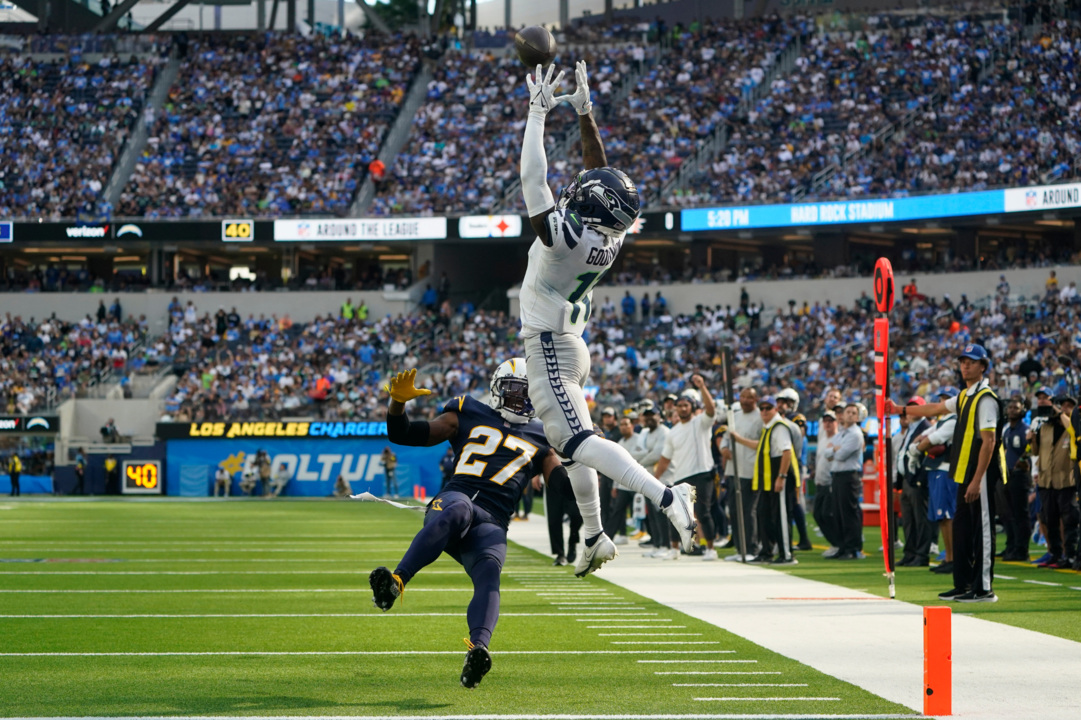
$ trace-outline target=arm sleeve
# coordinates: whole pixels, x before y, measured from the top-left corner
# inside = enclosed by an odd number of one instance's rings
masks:
[[[771,438],[770,446],[770,454],[774,456],[780,455],[785,451],[793,448],[791,432],[787,426],[781,423],[781,427],[775,429]]]
[[[957,413],[958,395],[947,399],[944,403],[948,413]]]
[[[927,438],[932,445],[942,445],[951,441],[953,437],[954,429],[956,422],[956,418],[952,418],[944,422],[944,423],[929,434]]]
[[[531,113],[527,119],[523,142],[520,166],[520,174],[523,196],[529,217],[535,217],[554,207],[555,202],[547,181],[548,166],[543,141],[544,118]]]
[[[646,437],[644,442],[645,450],[645,454],[638,462],[651,471],[662,456],[665,445],[666,437],[661,437],[656,431],[651,431]]]
[[[672,460],[674,455],[674,449],[673,436],[670,431],[665,438],[663,446],[662,456]]]
[[[387,423],[388,439],[395,444],[421,447],[426,445],[430,435],[430,427],[428,421],[409,421],[405,413],[398,415],[387,414]]]
[[[834,456],[834,463],[842,463],[856,455],[861,449],[862,434],[858,432],[847,431],[842,439],[838,449]]]
[[[989,395],[985,395],[979,402],[977,413],[978,429],[982,431],[987,430],[994,430],[997,428],[999,412],[998,402],[994,398]]]

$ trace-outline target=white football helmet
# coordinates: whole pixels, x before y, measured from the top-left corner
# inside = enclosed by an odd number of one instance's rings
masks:
[[[775,395],[777,400],[786,400],[792,403],[792,412],[794,413],[798,411],[800,399],[799,394],[792,388],[785,388]]]
[[[492,408],[498,411],[506,421],[518,424],[526,423],[536,414],[529,399],[525,360],[521,358],[512,358],[500,364],[494,372],[490,384],[490,394],[489,403]]]

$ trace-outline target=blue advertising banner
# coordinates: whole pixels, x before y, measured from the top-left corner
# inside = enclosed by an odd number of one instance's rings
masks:
[[[681,211],[681,231],[731,230],[784,227],[804,227],[840,224],[897,222],[1000,213],[1006,212],[1006,190],[974,192],[889,199],[874,199],[792,204],[688,209]]]
[[[326,497],[332,495],[339,474],[350,483],[354,494],[366,491],[382,496],[386,490],[386,479],[382,459],[383,449],[390,446],[398,460],[397,473],[398,494],[412,497],[414,485],[424,485],[428,498],[438,493],[442,479],[438,463],[450,445],[421,448],[391,445],[384,439],[351,439],[347,441],[296,439],[278,439],[238,438],[233,441],[191,439],[167,441],[166,460],[166,493],[171,496],[206,496],[212,494],[215,476],[219,466],[229,471],[233,479],[230,495],[240,495],[239,482],[244,471],[251,468],[258,450],[264,450],[271,460],[272,476],[283,463],[291,476],[282,494],[287,496]]]

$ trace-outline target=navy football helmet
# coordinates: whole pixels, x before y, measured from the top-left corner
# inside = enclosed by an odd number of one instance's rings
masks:
[[[580,172],[563,191],[557,204],[558,208],[566,208],[577,214],[584,224],[590,225],[603,234],[610,236],[626,233],[639,215],[641,207],[639,194],[635,185],[625,173],[615,168],[605,167]]]

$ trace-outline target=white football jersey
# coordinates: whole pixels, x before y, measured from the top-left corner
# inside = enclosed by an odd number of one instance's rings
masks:
[[[592,290],[617,257],[626,233],[611,238],[584,224],[578,216],[569,210],[557,208],[545,218],[552,245],[547,247],[538,237],[531,247],[526,273],[519,297],[522,338],[535,336],[543,332],[582,335],[592,312]]]

